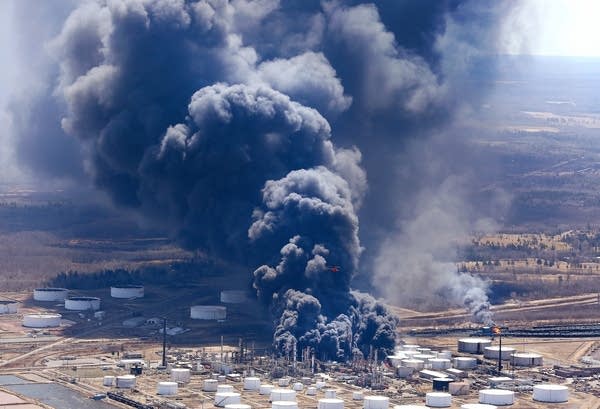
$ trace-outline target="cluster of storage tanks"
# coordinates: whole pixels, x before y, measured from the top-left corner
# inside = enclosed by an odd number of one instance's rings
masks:
[[[420,371],[420,376],[433,380],[433,392],[427,393],[425,404],[429,407],[449,407],[452,403],[452,396],[466,394],[470,386],[465,382],[454,382],[454,378],[466,376],[463,371],[476,368],[478,361],[476,357],[470,356],[462,356],[452,357],[451,351],[435,351],[415,345],[403,345],[398,348],[393,356],[387,356],[388,360],[396,368],[397,374],[401,377],[407,377],[416,371]],[[514,348],[506,346],[501,348],[491,345],[491,340],[482,338],[465,338],[458,340],[458,351],[465,354],[483,354],[485,358],[495,360],[500,359],[509,360],[516,366],[528,367],[542,365],[544,359],[539,354],[523,352],[517,352]],[[485,389],[479,391],[479,404],[465,404],[464,409],[490,409],[498,405],[510,405],[514,403],[514,392],[510,390],[496,389]],[[534,385],[533,399],[542,402],[566,402],[568,398],[568,387],[561,385],[550,385]],[[394,409],[409,409],[410,406],[398,406]],[[490,384],[494,385],[493,378],[490,378]]]
[[[207,320],[225,320],[227,316],[227,307],[220,305],[196,305],[190,307],[190,319]],[[247,293],[241,290],[224,290],[220,292],[220,302],[224,304],[240,304],[244,303],[248,300]]]
[[[65,288],[46,287],[33,289],[33,300],[46,303],[62,303],[66,311],[96,311],[100,310],[101,304],[101,299],[97,297],[81,296],[69,296],[69,290]],[[62,317],[61,314],[49,313],[35,313],[24,315],[22,325],[31,328],[48,328],[60,326]],[[144,295],[144,287],[141,285],[117,285],[110,288],[111,297],[119,299],[127,299],[142,298]],[[7,304],[7,311],[12,311],[16,312],[16,302],[13,304]],[[0,300],[0,313],[2,313],[2,303]]]
[[[460,352],[472,354],[483,354],[485,358],[495,360],[508,360],[515,366],[530,367],[543,365],[543,358],[540,354],[525,352],[517,352],[514,348],[507,346],[500,347],[491,345],[491,340],[483,338],[464,338],[458,340],[458,351]]]

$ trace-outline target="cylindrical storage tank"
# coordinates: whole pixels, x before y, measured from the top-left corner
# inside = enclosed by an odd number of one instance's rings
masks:
[[[461,369],[471,369],[476,367],[477,365],[477,360],[476,358],[468,357],[455,357],[457,358],[453,358],[453,364],[454,368]]]
[[[157,386],[157,394],[160,395],[165,395],[167,396],[172,395],[176,395],[178,391],[178,386],[177,382],[159,382]]]
[[[272,409],[298,409],[298,403],[295,401],[276,401],[272,402]]]
[[[107,386],[112,387],[115,380],[115,377],[113,376],[104,376],[103,379],[103,386]]]
[[[441,408],[446,407],[450,407],[452,403],[452,397],[449,393],[441,392],[430,392],[426,394],[426,406],[431,407]]]
[[[309,385],[313,382],[312,381],[310,377],[303,377],[302,376],[301,381],[304,385]]]
[[[365,396],[364,399],[364,409],[388,409],[389,405],[389,398],[385,396]]]
[[[415,350],[410,350],[402,352],[408,359],[410,359],[412,358],[416,355],[420,355],[420,352],[419,352]]]
[[[218,385],[216,391],[218,393],[227,393],[234,392],[234,390],[233,386],[229,385]]]
[[[275,389],[274,385],[268,384],[262,384],[261,386],[260,384],[259,393],[262,395],[270,395],[272,390]]]
[[[500,351],[500,346],[489,346],[484,348],[484,357],[488,359],[493,359],[497,360],[501,353],[501,360],[509,360],[515,352],[515,348],[509,347],[502,347]]]
[[[406,351],[416,351],[421,346],[414,344],[406,344],[401,346],[401,350]]]
[[[406,360],[402,360],[402,366],[413,368],[417,370],[422,370],[424,367],[425,363],[423,360],[411,359],[404,359]]]
[[[332,398],[325,398],[323,399],[319,399],[317,408],[320,409],[343,409],[344,407],[344,401],[340,399]]]
[[[446,378],[435,378],[432,380],[433,384],[433,391],[446,392],[450,391],[449,390],[449,386],[452,381],[452,379]]]
[[[226,319],[226,307],[222,306],[210,305],[197,305],[190,308],[190,319],[213,320],[222,320]]]
[[[22,325],[25,327],[34,328],[40,328],[59,327],[61,323],[62,315],[58,314],[28,314],[23,317]]]
[[[498,389],[484,389],[479,391],[479,402],[482,403],[494,405],[510,405],[514,403],[514,393],[513,391]]]
[[[416,369],[412,367],[402,366],[400,366],[396,368],[396,372],[397,376],[401,378],[405,378],[409,377],[414,373]]]
[[[569,397],[569,392],[568,387],[563,385],[547,384],[540,385],[535,385],[533,388],[533,400],[548,403],[556,403],[567,402]]]
[[[77,311],[94,310],[100,310],[100,298],[94,297],[87,297],[83,296],[81,297],[68,297],[65,301],[65,309],[70,310]]]
[[[451,359],[452,357],[452,352],[450,351],[445,350],[437,353],[437,358],[447,359]]]
[[[220,384],[221,383],[226,381],[226,376],[224,375],[219,375],[217,376],[217,380]]]
[[[469,404],[465,404],[461,405],[461,409],[497,409],[497,406],[488,404],[474,403],[467,403]]]
[[[513,365],[517,366],[528,367],[539,366],[543,365],[543,356],[535,353],[522,353],[516,352],[512,354],[511,360]]]
[[[432,369],[436,370],[440,370],[447,369],[451,367],[451,363],[450,359],[442,358],[432,358],[434,359],[429,359],[428,363],[430,364]]]
[[[218,392],[215,394],[214,405],[218,407],[223,407],[230,404],[240,404],[240,394],[233,392]]]
[[[491,340],[482,338],[463,338],[458,340],[458,352],[470,353],[475,354],[480,354],[484,353],[485,348],[491,345]]]
[[[306,395],[313,396],[317,394],[317,389],[318,388],[310,386],[312,387],[308,387],[306,391]]]
[[[352,399],[355,400],[363,400],[364,398],[363,392],[358,391],[354,391],[352,395]]]
[[[205,379],[203,382],[203,391],[208,392],[216,392],[217,390],[218,385],[218,381],[214,379]]]
[[[56,302],[62,302],[67,298],[68,294],[68,290],[64,288],[38,288],[34,289],[33,298],[35,301]]]
[[[317,389],[321,389],[327,386],[326,382],[322,381],[317,381],[315,384],[315,385]]]
[[[0,300],[0,314],[13,314],[17,312],[18,305],[18,301],[6,300]]]
[[[119,285],[117,286],[111,286],[110,293],[111,297],[116,298],[124,299],[139,298],[144,298],[144,286],[140,285]]]
[[[418,354],[412,356],[412,359],[419,360],[423,361],[426,365],[428,363],[430,359],[435,359],[436,357],[435,355],[427,354]]]
[[[293,390],[298,392],[303,390],[304,388],[304,384],[300,382],[295,382],[293,385]]]
[[[278,386],[283,387],[289,386],[290,382],[290,379],[288,378],[280,378],[278,381]]]
[[[182,383],[186,383],[190,382],[191,377],[191,373],[190,369],[186,368],[174,368],[172,369],[171,370],[171,380],[175,382]]]
[[[325,393],[325,398],[333,399],[336,398],[336,390],[332,389],[327,389],[323,392]]]
[[[235,290],[223,290],[220,294],[220,302],[225,303],[229,303],[233,304],[244,303],[247,299],[245,291]]]
[[[295,401],[296,399],[296,393],[294,390],[288,389],[273,389],[270,394],[270,401]]]
[[[432,350],[430,349],[432,348],[421,347],[416,348],[416,350],[420,352],[422,354],[430,354]]]
[[[397,354],[388,356],[386,358],[390,363],[392,366],[396,367],[401,365],[401,361],[408,358],[408,356],[404,354],[400,353]]]
[[[122,375],[116,377],[116,387],[119,388],[131,389],[131,388],[135,387],[136,381],[136,379],[134,375]]]
[[[243,389],[248,390],[254,391],[259,390],[259,389],[261,385],[260,378],[256,377],[248,377],[244,378],[244,384]]]
[[[227,404],[229,405],[225,405],[225,409],[251,409],[253,408],[249,405],[245,404]]]

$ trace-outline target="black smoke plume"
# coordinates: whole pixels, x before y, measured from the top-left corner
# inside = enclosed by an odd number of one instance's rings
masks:
[[[405,140],[426,135],[455,114],[459,94],[473,92],[459,81],[470,66],[471,52],[498,30],[492,19],[504,13],[500,7],[465,1],[402,2],[227,0],[100,0],[78,4],[46,48],[55,62],[45,74],[52,76],[52,87],[35,96],[32,106],[54,105],[39,117],[58,126],[72,139],[53,137],[52,141],[68,147],[69,160],[40,159],[39,150],[32,154],[32,140],[45,137],[38,129],[17,147],[22,157],[54,176],[63,174],[76,155],[81,169],[119,205],[130,207],[170,232],[187,247],[206,250],[219,257],[230,257],[254,270],[254,284],[258,297],[270,305],[275,315],[275,345],[281,351],[312,346],[320,357],[343,359],[374,348],[393,349],[396,321],[378,300],[351,290],[354,277],[362,270],[358,214],[365,215],[370,232],[388,231],[398,209],[393,203],[413,200],[403,193],[420,190],[415,179],[408,188],[396,185],[394,169]],[[441,279],[435,270],[424,269],[432,281]],[[470,295],[467,302],[485,306],[485,301]],[[16,131],[25,135],[27,120]],[[371,252],[379,246],[370,240]]]

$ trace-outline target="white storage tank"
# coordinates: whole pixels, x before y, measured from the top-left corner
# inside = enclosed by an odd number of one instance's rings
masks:
[[[203,382],[203,391],[208,392],[216,392],[217,390],[218,385],[218,381],[215,379],[205,379]]]
[[[402,351],[416,351],[421,346],[414,344],[405,344],[400,347]]]
[[[306,391],[306,395],[313,396],[315,396],[317,393],[317,388],[312,386],[310,387],[308,387]]]
[[[484,389],[479,391],[479,402],[482,403],[494,405],[510,405],[514,403],[514,393],[513,391],[498,389]]]
[[[426,365],[428,363],[430,359],[435,359],[436,357],[435,355],[427,354],[418,354],[412,356],[412,359],[418,360],[422,360]]]
[[[322,399],[319,399],[317,409],[343,409],[344,407],[344,401],[340,399],[332,398],[326,398]]]
[[[451,363],[450,359],[444,358],[431,358],[433,359],[429,359],[428,363],[431,365],[431,369],[437,370],[441,370],[450,368],[451,367]]]
[[[421,370],[424,368],[425,364],[426,363],[422,360],[414,359],[404,359],[406,360],[402,360],[402,366],[406,367],[413,368],[416,370]]]
[[[236,290],[223,290],[220,294],[220,302],[234,304],[243,303],[247,301],[246,291]]]
[[[271,384],[261,384],[259,390],[259,394],[264,395],[270,395],[273,389],[275,389],[275,386]]]
[[[103,386],[105,386],[112,387],[115,380],[115,377],[113,376],[104,376],[103,379]]]
[[[509,360],[515,352],[515,348],[511,347],[507,347],[503,346],[500,350],[500,346],[489,346],[484,348],[484,358],[490,359],[497,360],[501,353],[501,360]]]
[[[226,307],[222,306],[210,305],[197,305],[190,308],[190,315],[191,319],[212,320],[222,320],[226,319]]]
[[[225,405],[225,409],[251,409],[253,408],[249,405],[245,404],[227,404],[229,405]]]
[[[452,358],[452,352],[447,350],[444,350],[437,353],[437,358],[450,359]]]
[[[259,389],[261,385],[260,378],[256,377],[248,377],[244,378],[244,384],[243,389],[248,390],[254,391],[259,390]]]
[[[271,402],[276,401],[295,401],[296,399],[296,393],[294,390],[288,389],[273,389],[270,394],[270,399],[269,399]]]
[[[110,287],[110,293],[111,297],[116,298],[123,299],[140,298],[144,298],[144,286],[140,285],[116,285]]]
[[[484,353],[485,348],[491,346],[491,340],[483,338],[463,338],[458,340],[458,352],[470,353],[475,354],[480,354]]]
[[[36,328],[40,328],[59,327],[61,323],[62,315],[50,313],[44,314],[28,314],[24,315],[22,323],[23,327]]]
[[[371,395],[373,396],[365,396],[363,402],[364,400],[364,409],[388,409],[389,405],[389,398],[385,396],[377,396]]]
[[[186,368],[172,368],[171,371],[171,380],[175,382],[182,383],[186,383],[190,382],[191,377],[191,373],[190,369]]]
[[[352,398],[354,400],[363,400],[364,398],[363,392],[359,391],[353,391]]]
[[[17,301],[9,300],[0,300],[0,314],[13,314],[17,312],[18,307],[18,303]]]
[[[64,288],[38,288],[34,289],[33,298],[35,301],[54,302],[62,302],[67,298],[68,294],[68,290]]]
[[[453,364],[454,368],[461,369],[471,369],[476,367],[477,365],[477,359],[472,357],[455,357],[457,358],[453,358]]]
[[[403,378],[407,378],[411,376],[415,371],[416,369],[412,367],[400,366],[396,368],[396,373],[398,377]]]
[[[65,309],[69,310],[78,311],[93,310],[95,311],[100,309],[100,298],[94,297],[80,296],[75,297],[68,297],[65,301]]]
[[[563,385],[549,384],[542,384],[540,385],[534,385],[533,390],[533,399],[536,401],[548,403],[556,403],[567,402],[569,397],[569,391],[568,387]]]
[[[217,393],[234,392],[234,390],[233,386],[229,385],[218,385],[216,391]]]
[[[326,389],[324,392],[325,398],[329,398],[331,399],[336,398],[336,390],[332,389]]]
[[[163,395],[167,396],[176,395],[178,391],[178,386],[177,382],[159,382],[157,386],[157,394],[159,395]]]
[[[498,409],[497,406],[488,404],[474,403],[469,403],[461,405],[461,409]]]
[[[408,356],[402,353],[396,353],[398,354],[387,356],[386,358],[390,363],[392,366],[396,367],[401,365],[401,361],[408,358]]]
[[[288,378],[280,378],[278,381],[278,386],[281,387],[285,387],[289,386],[290,382],[290,379]]]
[[[317,381],[315,384],[316,388],[320,390],[321,389],[326,387],[327,386],[326,382],[322,381]]]
[[[240,404],[240,394],[233,392],[217,392],[215,395],[214,406],[221,407],[231,404]]]
[[[295,401],[276,401],[272,402],[272,409],[298,409],[298,403]]]
[[[294,390],[298,392],[303,390],[304,388],[304,384],[300,382],[295,382],[293,385],[293,390]]]
[[[543,359],[542,355],[534,353],[518,352],[513,353],[511,358],[513,365],[517,366],[528,367],[539,366],[543,365]]]
[[[119,388],[130,389],[134,387],[136,383],[136,379],[134,375],[122,375],[116,377],[116,387]]]
[[[441,408],[446,407],[450,407],[452,403],[452,395],[448,393],[442,392],[430,392],[426,394],[426,406],[431,407]]]

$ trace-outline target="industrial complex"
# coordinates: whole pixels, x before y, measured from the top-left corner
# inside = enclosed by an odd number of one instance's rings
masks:
[[[262,408],[285,409],[383,409],[438,408],[491,409],[497,407],[534,408],[591,408],[600,406],[600,363],[595,356],[597,345],[593,338],[530,338],[505,336],[473,327],[454,332],[398,329],[398,342],[394,354],[385,356],[375,349],[371,355],[347,362],[319,361],[308,351],[297,351],[296,356],[276,357],[269,346],[267,323],[249,324],[250,316],[258,316],[258,303],[243,290],[223,289],[204,299],[194,296],[196,288],[163,297],[161,289],[132,284],[92,292],[72,291],[62,288],[39,288],[30,293],[5,293],[0,316],[2,352],[0,359],[0,408],[23,409],[46,408],[213,408],[243,409]],[[173,303],[174,297],[189,304]]]

